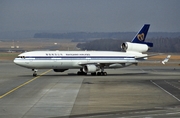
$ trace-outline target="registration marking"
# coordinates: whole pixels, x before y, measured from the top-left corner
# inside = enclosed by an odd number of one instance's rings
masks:
[[[0,96],[0,99],[15,91],[20,88],[24,86],[37,79],[43,75],[51,71],[52,69],[49,70],[41,74],[36,77],[35,77],[28,81],[18,86],[11,90]]]

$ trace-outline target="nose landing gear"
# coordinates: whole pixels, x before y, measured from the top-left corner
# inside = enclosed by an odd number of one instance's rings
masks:
[[[34,70],[33,75],[35,78],[37,75],[37,71],[39,70],[35,69],[32,69],[33,72]]]

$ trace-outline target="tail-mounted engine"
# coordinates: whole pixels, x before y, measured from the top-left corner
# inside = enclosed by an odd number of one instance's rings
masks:
[[[130,51],[142,53],[143,52],[147,52],[149,49],[148,45],[144,44],[137,43],[125,42],[126,43],[122,43],[121,48],[125,51],[127,52]]]

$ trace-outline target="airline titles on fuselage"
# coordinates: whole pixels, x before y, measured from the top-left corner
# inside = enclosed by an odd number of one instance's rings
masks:
[[[64,55],[69,56],[90,56],[90,54],[80,54],[82,53],[78,54],[79,53],[75,54],[77,53],[72,54],[68,53]],[[63,56],[63,54],[59,53],[46,53],[46,56]]]
[[[73,53],[75,54],[66,54],[66,56],[90,56],[90,54],[77,54]]]

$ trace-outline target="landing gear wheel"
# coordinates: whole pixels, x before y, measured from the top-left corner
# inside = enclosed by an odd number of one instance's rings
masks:
[[[93,76],[97,75],[96,74],[96,72],[90,74]]]
[[[33,76],[36,77],[37,75],[37,73],[33,73]]]
[[[107,72],[104,72],[104,76],[107,76]]]
[[[97,72],[97,75],[100,76],[101,74],[101,72]]]
[[[104,75],[104,72],[101,72],[101,75]]]
[[[81,72],[79,71],[78,70],[77,75],[80,75]]]
[[[35,69],[32,69],[33,72],[34,70],[33,76],[36,77],[37,75],[37,71],[39,70]]]
[[[107,72],[97,72],[97,75],[100,76],[107,76]]]
[[[79,71],[78,70],[77,75],[87,75],[87,73],[86,73],[82,71],[83,72]]]

